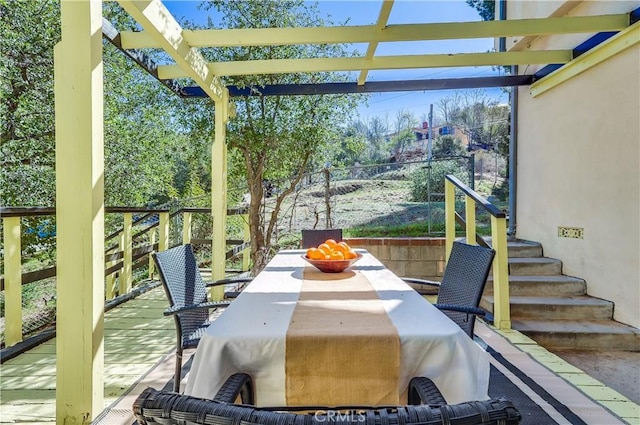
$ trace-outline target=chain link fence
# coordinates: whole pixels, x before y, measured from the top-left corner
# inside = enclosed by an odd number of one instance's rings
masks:
[[[327,169],[306,175],[293,193],[284,199],[278,219],[276,240],[291,234],[299,234],[302,229],[342,228],[350,236],[439,236],[444,234],[444,175],[453,174],[472,187],[474,186],[474,156],[438,158],[428,161],[379,164]],[[281,190],[277,183],[269,182],[265,191],[264,206],[265,221],[275,206],[277,196]]]
[[[440,158],[427,161],[354,166],[345,168],[330,168],[305,175],[294,191],[283,200],[276,228],[275,238],[280,247],[297,246],[302,229],[341,228],[349,237],[421,236],[444,236],[444,175],[453,174],[486,197],[490,196],[500,181],[504,181],[504,164],[490,157],[480,161],[472,156]],[[24,336],[31,335],[50,325],[55,319],[55,277],[50,277],[23,285],[23,300]],[[25,232],[23,246],[26,255],[23,266],[25,272],[55,266],[54,256],[44,258],[33,254],[47,252],[55,243],[55,233],[40,234],[33,244],[28,237],[31,228],[40,231],[55,222],[51,216],[36,221],[24,219]],[[211,216],[207,213],[197,213],[192,216],[192,239],[209,239],[211,234]],[[263,220],[268,221],[279,194],[286,188],[276,182],[265,182],[265,195],[263,201]],[[184,200],[175,200],[163,206],[173,213],[184,207],[210,208],[211,200],[210,195]],[[227,238],[242,239],[245,216],[228,217],[227,226]],[[172,214],[170,226],[170,246],[182,243],[182,214]],[[205,264],[211,260],[211,245],[199,245],[197,249],[198,258]],[[3,342],[5,297],[4,291],[0,291],[0,346]],[[110,214],[109,231],[120,228],[122,217],[118,214]],[[243,187],[229,187],[229,195],[241,200],[247,189]],[[148,274],[147,269],[138,269],[134,281],[142,280]],[[505,199],[498,199],[497,205],[501,208],[507,204]],[[479,232],[484,218],[478,215]],[[4,265],[0,260],[0,275]]]

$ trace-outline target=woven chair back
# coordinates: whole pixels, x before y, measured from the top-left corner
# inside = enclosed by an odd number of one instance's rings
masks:
[[[437,303],[467,307],[479,307],[480,300],[485,286],[495,253],[492,249],[476,245],[470,245],[460,242],[454,242],[452,250],[447,263],[438,294]],[[474,315],[461,312],[442,310],[445,314],[461,327],[468,335],[472,338],[475,319]]]
[[[303,229],[301,232],[302,236],[302,240],[301,244],[303,249],[311,248],[312,247],[316,247],[328,239],[333,239],[339,242],[342,240],[342,229]]]
[[[207,290],[199,270],[193,250],[190,243],[153,254],[161,281],[172,308],[200,304],[207,301]],[[209,322],[209,312],[205,309],[187,311],[176,315],[176,322],[180,329],[182,336],[182,347],[191,346],[195,343],[188,340],[196,337],[193,332]]]

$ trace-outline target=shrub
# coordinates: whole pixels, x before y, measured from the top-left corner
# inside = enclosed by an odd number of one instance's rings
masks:
[[[468,162],[466,158],[456,158],[443,161],[434,161],[413,173],[411,183],[411,199],[415,202],[440,201],[444,201],[444,193],[445,175],[452,174],[464,182],[468,184],[469,178]]]

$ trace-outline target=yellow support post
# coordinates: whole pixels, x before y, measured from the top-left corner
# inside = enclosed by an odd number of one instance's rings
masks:
[[[155,268],[155,263],[151,255],[152,253],[149,254],[148,265],[148,269],[149,273],[148,276],[150,280],[154,280]],[[151,229],[149,232],[149,241],[153,251],[153,246],[155,245],[156,241],[156,233],[155,229]]]
[[[132,213],[123,213],[123,220],[122,244],[123,264],[119,282],[119,295],[123,295],[128,293],[131,291],[132,283],[132,228]]]
[[[182,233],[183,239],[183,244],[188,244],[191,242],[192,234],[192,213],[190,212],[183,212],[183,229]]]
[[[509,280],[508,273],[508,259],[506,229],[506,218],[498,218],[491,216],[492,240],[493,248],[496,253],[493,262],[493,267],[494,317],[494,325],[499,329],[511,329],[510,310]]]
[[[60,4],[61,18],[61,41],[54,48],[56,169],[57,268],[56,405],[56,423],[66,425],[91,423],[104,408],[104,227],[104,162],[103,117],[102,6],[101,0],[87,1],[62,0]]]
[[[21,226],[20,217],[3,217],[4,259],[5,313],[5,342],[7,347],[23,341],[22,328],[22,291],[21,248]]]
[[[465,211],[466,233],[466,240],[467,244],[472,245],[476,245],[476,204],[473,198],[465,194]]]
[[[445,179],[445,259],[448,260],[455,238],[455,228],[456,224],[455,219],[455,185],[448,180]]]
[[[166,251],[169,247],[169,212],[160,212],[159,215],[159,234],[158,247],[158,251]]]
[[[244,242],[250,241],[251,235],[250,237],[249,214],[243,214],[242,217],[244,222],[243,225],[243,238]],[[243,258],[242,267],[242,271],[249,271],[250,253],[250,249],[249,247],[242,251],[242,260]]]
[[[227,172],[226,125],[228,118],[228,91],[224,89],[222,95],[222,99],[215,102],[214,118],[215,122],[215,137],[212,148],[212,216],[213,224],[212,229],[211,280],[224,279],[226,263],[226,219],[227,199],[226,188]],[[211,287],[210,294],[212,300],[221,300],[224,295],[224,286]]]

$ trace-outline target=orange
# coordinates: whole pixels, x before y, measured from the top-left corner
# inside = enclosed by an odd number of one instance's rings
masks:
[[[347,259],[353,259],[357,258],[357,254],[352,250],[348,250],[345,254],[344,252],[344,258]]]
[[[337,242],[333,239],[328,239],[323,243],[329,246],[332,250],[337,244]]]
[[[323,252],[316,248],[309,248],[307,251],[307,258],[314,259],[314,260],[325,259],[325,255]]]
[[[332,253],[330,255],[330,259],[333,260],[344,260],[345,258],[343,253],[339,251],[332,251]]]
[[[351,248],[346,242],[342,241],[337,244],[341,246],[342,246],[348,250],[352,249]]]
[[[330,255],[331,251],[332,253],[332,248],[327,244],[325,243],[318,245],[318,249],[324,252],[325,255]]]
[[[333,251],[335,251],[340,252],[344,254],[345,253],[349,250],[349,248],[344,246],[342,243],[338,243],[333,249]]]

